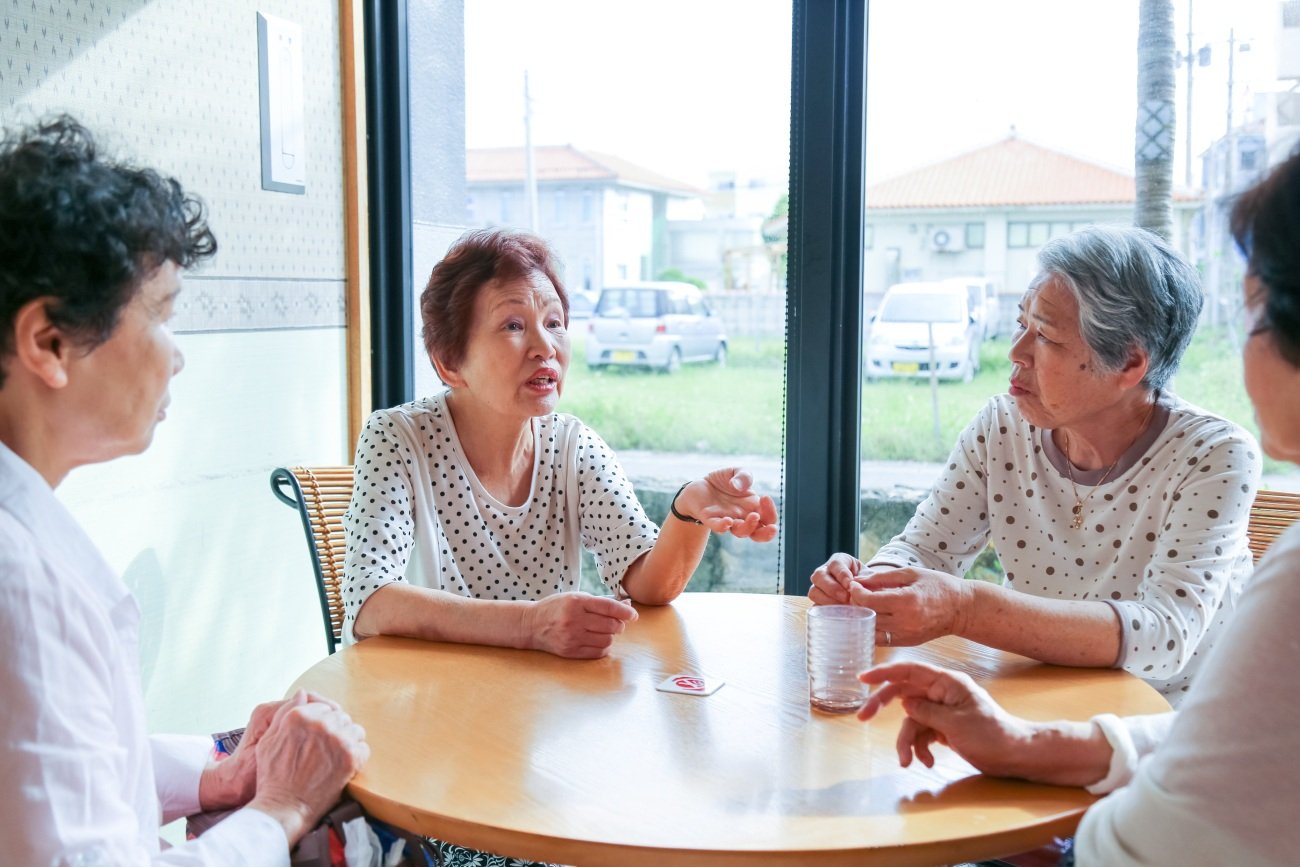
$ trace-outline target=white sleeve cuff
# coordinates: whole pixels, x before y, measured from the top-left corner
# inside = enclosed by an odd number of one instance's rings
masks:
[[[210,737],[198,736],[157,734],[150,737],[156,793],[163,811],[164,824],[180,817],[191,815],[200,811],[199,796],[200,778],[213,753],[213,742]]]
[[[1108,793],[1127,784],[1132,778],[1139,759],[1138,752],[1128,729],[1120,719],[1112,714],[1103,714],[1092,717],[1091,722],[1098,727],[1112,748],[1112,754],[1108,772],[1103,779],[1084,788],[1091,794],[1100,795]]]

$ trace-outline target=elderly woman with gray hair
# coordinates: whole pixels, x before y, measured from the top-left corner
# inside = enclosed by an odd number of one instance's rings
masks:
[[[1167,386],[1195,329],[1202,302],[1198,276],[1166,243],[1144,230],[1091,227],[1049,243],[1039,254],[1040,272],[1022,299],[1012,348],[1009,393],[993,397],[964,431],[935,486],[903,531],[866,561],[838,553],[813,574],[810,598],[817,604],[855,604],[875,609],[880,643],[911,646],[949,633],[1051,663],[1075,666],[1120,667],[1149,681],[1176,705],[1231,612],[1253,565],[1246,537],[1248,513],[1261,470],[1260,448],[1243,428],[1174,397]],[[1005,586],[960,579],[979,552],[991,541],[1007,573]]]

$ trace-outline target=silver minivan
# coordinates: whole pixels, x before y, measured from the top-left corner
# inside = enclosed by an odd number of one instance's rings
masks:
[[[932,354],[937,378],[969,382],[980,369],[980,344],[984,334],[970,306],[970,295],[964,285],[951,281],[896,284],[888,289],[876,314],[871,317],[864,358],[867,379],[899,377],[908,378],[928,378]]]
[[[647,367],[671,373],[687,362],[714,362],[722,365],[726,362],[727,339],[721,319],[711,313],[698,287],[684,282],[648,281],[604,286],[588,325],[586,352],[588,366],[595,370],[611,365]]]

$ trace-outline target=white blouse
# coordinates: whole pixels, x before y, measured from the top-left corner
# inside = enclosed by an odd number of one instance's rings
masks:
[[[345,522],[347,541],[344,584],[345,642],[355,641],[352,629],[362,604],[377,588],[399,581],[474,598],[502,600],[537,599],[579,587],[582,548],[592,551],[601,580],[617,595],[627,566],[654,546],[659,529],[646,515],[613,452],[598,435],[571,415],[557,413],[533,419],[534,464],[530,494],[521,506],[504,505],[485,490],[466,459],[443,393],[372,414],[360,436],[355,457],[356,484]]]
[[[0,863],[20,865],[229,865],[288,865],[288,844],[280,824],[258,810],[240,809],[201,838],[167,850],[160,850],[159,823],[198,811],[199,778],[213,747],[209,737],[148,736],[138,668],[138,605],[37,471],[0,443],[0,697],[0,776],[6,793],[0,799]]]
[[[1025,421],[1010,395],[993,397],[962,434],[942,475],[901,534],[883,546],[870,561],[921,566],[961,575],[991,540],[1013,588],[1039,597],[1105,601],[1115,610],[1123,627],[1122,668],[1147,680],[1177,706],[1218,633],[1231,616],[1253,567],[1246,534],[1249,511],[1261,472],[1260,448],[1244,429],[1169,395],[1163,395],[1151,426],[1102,483],[1103,471],[1074,473],[1074,485],[1050,434]],[[1076,486],[1084,503],[1085,526],[1072,529]]]
[[[1300,640],[1295,621],[1300,609],[1300,525],[1276,541],[1262,560],[1236,614],[1176,716],[1122,720],[1128,729],[1106,734],[1118,751],[1150,755],[1138,763],[1133,781],[1087,810],[1075,840],[1077,865],[1182,864],[1278,865],[1296,863],[1300,852],[1300,777],[1295,764],[1300,752],[1300,683],[1295,674],[1300,661]],[[1124,744],[1126,732],[1133,745]]]

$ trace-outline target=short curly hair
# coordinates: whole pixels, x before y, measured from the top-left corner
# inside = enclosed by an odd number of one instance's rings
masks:
[[[208,227],[202,201],[185,193],[176,179],[101,156],[91,133],[70,116],[62,115],[7,134],[0,143],[0,388],[5,380],[4,362],[14,353],[14,320],[20,308],[41,297],[50,299],[45,310],[51,321],[84,349],[92,350],[112,336],[121,312],[142,285],[165,261],[185,269],[216,253],[217,241]]]
[[[1233,207],[1230,220],[1233,237],[1246,257],[1249,269],[1267,289],[1263,321],[1269,328],[1279,352],[1292,366],[1300,367],[1300,148],[1279,165],[1262,181],[1242,194]]]
[[[544,275],[553,285],[560,299],[567,325],[569,309],[567,293],[558,275],[559,265],[554,253],[542,238],[522,231],[495,228],[470,231],[453,243],[442,260],[434,267],[420,299],[423,341],[429,356],[455,369],[464,359],[476,301],[480,290],[492,280],[513,281],[536,271]]]

